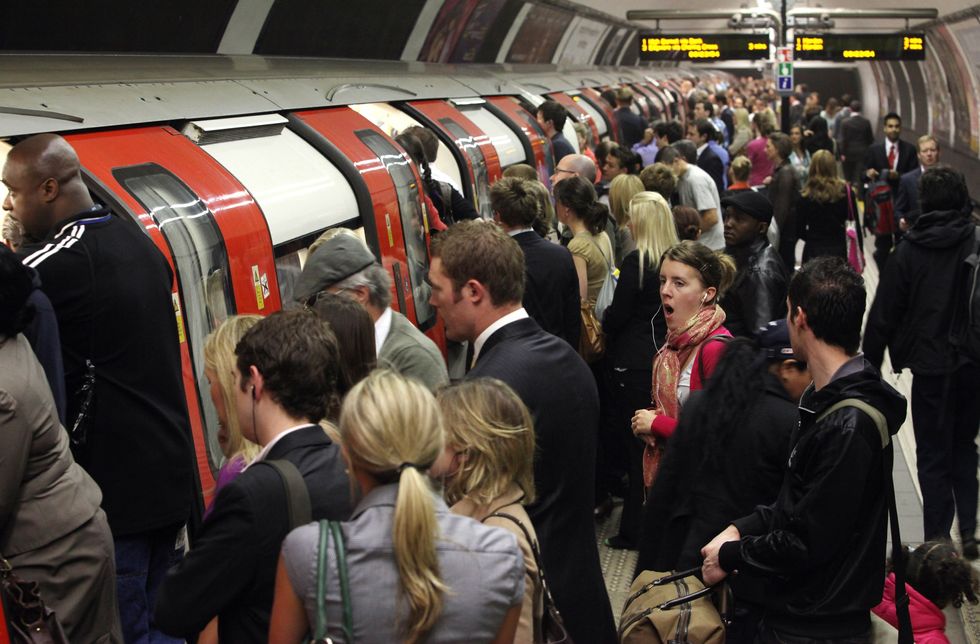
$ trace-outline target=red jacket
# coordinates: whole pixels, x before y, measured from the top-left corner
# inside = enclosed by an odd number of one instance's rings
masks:
[[[946,619],[941,609],[907,583],[906,586],[910,601],[909,609],[913,631],[914,641],[918,644],[950,644],[945,634]],[[895,603],[895,583],[894,574],[890,573],[886,579],[881,603],[872,609],[873,613],[896,628],[898,624]]]

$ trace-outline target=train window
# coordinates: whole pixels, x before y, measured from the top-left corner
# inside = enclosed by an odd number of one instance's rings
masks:
[[[273,245],[276,246],[360,217],[354,192],[344,176],[334,165],[292,131],[283,128],[276,134],[201,144],[201,148],[229,170],[249,191],[261,208],[268,224]]]
[[[577,134],[574,128],[574,124],[577,120],[574,114],[568,113],[565,124],[563,128],[563,134],[565,137],[571,144],[576,154],[580,154],[579,142]],[[589,136],[591,139],[591,129],[587,125],[587,129],[589,132]]]
[[[349,106],[373,123],[380,129],[392,137],[411,126],[421,126],[423,125],[406,113],[390,105],[382,103],[358,104]],[[444,142],[440,138],[436,162],[429,164],[434,172],[434,178],[450,183],[459,193],[464,194],[461,171],[452,153]]]
[[[383,136],[372,130],[360,130],[355,133],[385,166],[393,180],[398,198],[410,280],[415,307],[418,326],[424,330],[430,328],[435,322],[435,309],[429,304],[430,288],[427,282],[429,259],[425,239],[425,230],[420,201],[420,188],[407,158]]]
[[[537,121],[534,114],[524,109],[519,108],[517,112],[529,128],[536,133],[543,139],[544,143],[542,147],[545,157],[547,168],[554,168],[555,165],[553,155],[552,147],[540,125]]]
[[[443,118],[438,121],[456,140],[458,145],[469,158],[473,169],[475,183],[474,188],[477,209],[484,219],[492,219],[493,213],[490,203],[489,188],[489,179],[487,165],[481,148],[466,131],[456,122],[450,118]]]
[[[207,335],[236,310],[229,278],[229,262],[225,245],[212,213],[207,206],[188,186],[162,166],[149,163],[140,165],[113,169],[113,176],[147,211],[162,232],[173,256],[191,358],[206,427],[207,449],[212,469],[216,471],[222,462],[223,456],[217,439],[218,417],[212,402],[204,370],[204,342]]]
[[[478,105],[469,106],[457,105],[466,117],[470,120],[488,136],[498,155],[502,168],[527,161],[523,147],[515,132],[485,107]]]
[[[591,116],[598,130],[600,137],[608,137],[609,133],[606,119],[597,108],[592,105],[588,100],[580,96],[572,96],[573,99],[579,107]]]

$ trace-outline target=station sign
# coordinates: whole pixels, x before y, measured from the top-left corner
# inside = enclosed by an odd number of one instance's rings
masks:
[[[642,32],[639,39],[639,58],[643,61],[687,61],[768,60],[770,56],[770,40],[768,34],[665,34],[650,32]]]
[[[842,62],[850,62],[858,60],[907,60],[912,61],[925,59],[925,33],[904,33],[892,34],[872,33],[858,34],[800,33],[795,36],[795,60],[804,60]]]

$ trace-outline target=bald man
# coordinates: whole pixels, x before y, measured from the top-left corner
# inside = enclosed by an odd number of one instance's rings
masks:
[[[594,185],[597,173],[595,162],[587,156],[579,154],[569,154],[556,163],[555,170],[551,177],[552,187],[564,179],[573,176],[581,176]]]
[[[106,207],[94,203],[82,179],[79,160],[73,148],[61,136],[46,134],[25,139],[10,151],[1,175],[8,192],[2,207],[24,228],[26,240],[18,252],[26,265],[36,270],[54,309],[59,326],[68,398],[66,416],[74,456],[102,488],[102,504],[114,536],[119,607],[125,642],[177,642],[157,632],[150,618],[157,589],[170,563],[176,560],[178,534],[190,518],[194,496],[193,449],[181,375],[181,362],[172,295],[173,276],[166,260],[138,223],[114,217]]]

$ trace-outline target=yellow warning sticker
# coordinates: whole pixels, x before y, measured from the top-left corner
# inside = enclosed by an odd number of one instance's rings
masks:
[[[263,293],[262,278],[260,275],[258,265],[253,265],[251,268],[253,284],[255,290],[257,307],[259,310],[263,310],[265,306],[265,298]]]
[[[178,334],[179,342],[182,344],[186,342],[186,335],[179,298],[177,293],[172,293],[172,300],[175,313]]]

